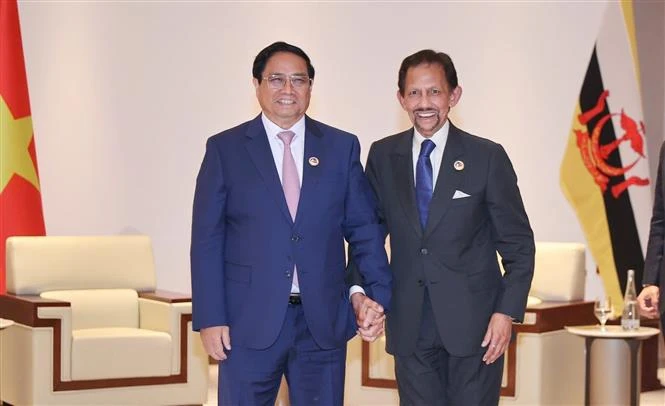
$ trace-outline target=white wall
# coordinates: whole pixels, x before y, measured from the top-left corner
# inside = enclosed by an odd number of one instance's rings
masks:
[[[498,2],[466,3],[222,3],[156,2],[59,3],[21,2],[20,11],[47,230],[48,234],[146,233],[154,238],[159,287],[188,293],[190,288],[188,259],[191,206],[195,178],[208,136],[253,117],[259,111],[251,82],[251,64],[257,52],[272,41],[285,40],[301,46],[310,55],[317,70],[310,115],[359,135],[365,154],[372,141],[408,127],[408,120],[395,99],[397,70],[404,56],[426,47],[448,52],[456,63],[464,94],[453,114],[455,123],[467,130],[504,144],[513,161],[537,240],[584,241],[577,221],[559,189],[559,167],[573,112],[604,8],[603,3],[579,2],[522,4]]]

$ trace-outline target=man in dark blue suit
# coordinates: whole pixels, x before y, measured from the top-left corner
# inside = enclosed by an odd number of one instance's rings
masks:
[[[387,352],[394,355],[396,376],[401,406],[498,405],[503,367],[503,355],[510,342],[513,321],[520,322],[523,318],[534,269],[535,243],[517,183],[517,178],[507,154],[500,144],[462,131],[449,120],[448,113],[460,99],[462,92],[453,62],[447,54],[423,49],[405,58],[399,70],[397,98],[413,124],[413,128],[377,141],[370,148],[367,164],[368,178],[377,196],[379,216],[386,225],[390,236],[391,266],[394,278],[392,306],[386,322]],[[501,274],[497,259],[497,250],[501,255],[506,274]],[[364,278],[354,273],[354,282],[362,284]]]
[[[316,121],[305,115],[310,100],[314,70],[309,58],[300,48],[278,41],[262,50],[255,59],[253,67],[254,83],[262,114],[250,121],[211,137],[198,175],[193,210],[191,260],[194,329],[200,331],[203,344],[209,355],[220,361],[219,380],[219,403],[226,405],[266,405],[274,403],[282,375],[287,377],[291,405],[343,405],[346,344],[357,328],[365,340],[374,340],[382,331],[383,310],[388,308],[391,295],[391,277],[384,248],[384,232],[378,222],[375,199],[359,160],[359,142],[355,136]],[[353,259],[362,268],[366,291],[374,300],[361,293],[354,293],[350,302],[345,277],[345,239],[353,249]]]

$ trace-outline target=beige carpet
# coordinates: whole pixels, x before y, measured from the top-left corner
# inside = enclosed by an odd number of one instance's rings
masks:
[[[662,390],[642,393],[640,397],[640,406],[661,406],[665,405],[665,389]],[[210,366],[210,384],[208,398],[208,403],[205,405],[213,406],[217,405],[217,366]],[[659,368],[658,375],[660,380],[665,386],[665,368]],[[352,399],[346,399],[345,405],[350,406],[366,406],[360,403],[357,403]],[[278,401],[279,406],[286,405],[282,402]],[[394,406],[392,405],[372,405],[375,406]],[[560,405],[563,406],[575,406],[573,405]]]

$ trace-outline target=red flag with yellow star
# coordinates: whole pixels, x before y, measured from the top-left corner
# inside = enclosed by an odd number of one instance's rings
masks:
[[[6,292],[5,267],[5,241],[10,235],[44,235],[45,231],[32,123],[17,4],[16,0],[1,0],[0,5],[0,293]]]

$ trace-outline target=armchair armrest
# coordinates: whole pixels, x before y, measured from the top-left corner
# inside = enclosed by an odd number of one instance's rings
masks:
[[[0,296],[0,318],[10,319],[17,323],[32,327],[53,327],[54,322],[39,317],[38,310],[44,307],[71,307],[69,302],[62,301],[51,299],[47,299],[34,295],[22,295],[4,294]]]
[[[565,326],[590,324],[596,320],[593,314],[593,302],[578,300],[580,301],[548,301],[528,306],[526,310],[523,324],[513,324],[513,331],[515,336],[522,333],[545,334],[563,330]],[[517,339],[512,339],[506,352],[505,370],[506,378],[506,385],[501,387],[501,396],[512,397],[516,395],[517,363]]]
[[[139,292],[139,297],[142,298],[161,302],[170,303],[174,303],[191,302],[191,296],[175,292],[163,290],[155,290],[157,291],[145,292]]]
[[[579,300],[574,301],[547,301],[527,307],[524,319],[524,323],[515,326],[515,333],[541,333],[563,329],[566,326],[570,326],[590,324],[595,322],[595,316],[593,316],[593,302]]]
[[[51,328],[53,332],[53,345],[54,387],[56,382],[71,381],[71,335],[72,329],[71,306],[69,302],[32,295],[24,295],[2,294],[0,298],[0,317],[12,320],[17,323],[32,328]]]
[[[163,332],[170,335],[173,343],[172,362],[172,374],[177,375],[187,370],[188,339],[191,329],[190,325],[191,319],[191,297],[179,293],[166,291],[139,292],[139,328]]]

